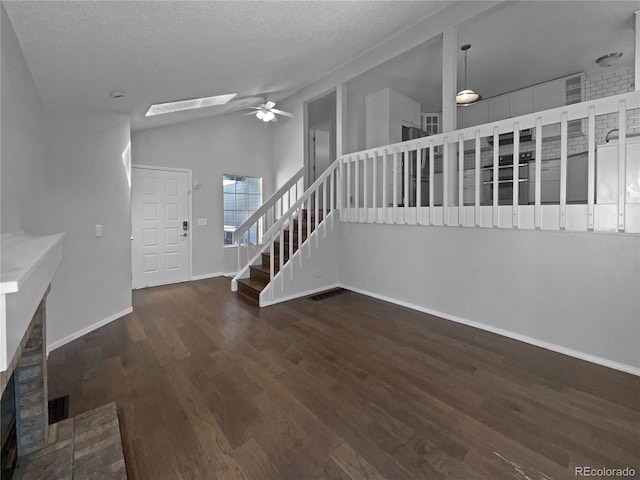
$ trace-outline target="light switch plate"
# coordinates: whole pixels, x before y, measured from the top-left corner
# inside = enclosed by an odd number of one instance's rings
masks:
[[[197,221],[197,225],[200,226],[204,226],[208,225],[208,221],[207,218],[198,218]]]
[[[95,237],[101,237],[103,234],[103,229],[102,225],[95,225]]]

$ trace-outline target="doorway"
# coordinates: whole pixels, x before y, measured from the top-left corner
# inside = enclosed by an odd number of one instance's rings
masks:
[[[191,247],[191,215],[190,196],[191,174],[190,170],[134,165],[131,170],[132,273],[132,285],[134,289],[186,281],[190,279],[191,265],[190,257]]]
[[[307,187],[311,185],[333,162],[336,158],[336,93],[335,89],[306,104],[307,121],[306,136],[306,146],[305,165],[307,173]]]

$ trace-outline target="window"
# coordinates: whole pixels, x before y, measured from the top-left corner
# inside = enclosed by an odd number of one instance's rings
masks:
[[[231,175],[225,174],[223,177],[223,203],[224,225],[224,245],[232,245],[232,233],[240,226],[258,209],[261,204],[261,178]],[[255,228],[250,229],[250,239],[252,243],[256,243],[258,234]],[[241,244],[247,241],[246,232],[241,239]]]

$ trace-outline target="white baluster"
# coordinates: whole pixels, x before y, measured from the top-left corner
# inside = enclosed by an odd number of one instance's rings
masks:
[[[538,230],[541,226],[541,172],[542,150],[542,118],[538,117],[536,120],[535,145],[535,182],[534,184],[535,188],[534,199],[535,203],[534,212],[534,227]]]
[[[435,155],[435,148],[432,139],[429,143],[429,224],[434,226],[434,217],[435,179],[434,171]]]
[[[347,204],[347,221],[351,222],[351,158],[350,156],[346,164],[347,172],[347,196],[346,200]]]
[[[498,182],[499,176],[499,131],[497,125],[494,129],[494,133],[493,137],[494,141],[493,156],[493,168],[492,173],[493,183],[493,227],[498,227],[499,222],[498,209],[498,190],[499,186]]]
[[[372,223],[378,223],[377,197],[377,152],[374,151],[372,158],[372,200],[373,214]]]
[[[561,115],[561,131],[560,174],[560,195],[559,218],[559,226],[562,231],[566,228],[566,199],[567,177],[567,155],[568,143],[567,112],[563,112]]]
[[[480,226],[481,217],[480,208],[481,168],[481,143],[480,132],[477,130],[475,133],[475,196],[474,204],[475,206],[474,214],[476,227]]]
[[[293,229],[294,221],[293,215],[290,214],[289,223],[289,261],[292,261],[293,256],[294,252],[294,233]],[[289,269],[290,273],[290,280],[293,280],[293,264],[291,264]]]
[[[404,194],[403,198],[404,212],[404,223],[408,224],[409,222],[409,169],[410,157],[407,143],[404,146],[404,151],[403,155],[404,159],[403,163],[404,167]]]
[[[519,174],[520,166],[519,168],[520,160],[519,158],[520,138],[519,122],[515,122],[513,126],[514,137],[513,150],[513,155],[512,194],[513,198],[512,207],[512,226],[516,229],[518,226],[519,184],[520,175]]]
[[[311,191],[307,201],[307,212],[306,210],[307,216],[307,227],[308,249],[308,257],[311,258],[311,234],[312,232],[311,227],[311,223],[312,205],[313,191]]]
[[[330,211],[332,215],[331,218],[331,228],[334,229],[335,213],[335,206],[336,184],[336,180],[338,176],[338,172],[335,168],[331,173],[330,178],[331,176],[330,191]]]
[[[396,147],[394,147],[393,158],[393,218],[393,223],[398,223],[398,162],[398,151]]]
[[[269,239],[270,245],[270,284],[272,284],[274,279],[275,271],[274,257],[275,253],[274,248],[274,239],[273,237]]]
[[[618,231],[624,232],[626,227],[625,218],[626,184],[626,167],[627,163],[626,132],[626,104],[624,100],[620,100],[618,106],[618,126],[619,130],[618,145],[618,227]]]
[[[360,206],[359,199],[359,186],[360,182],[359,171],[360,156],[357,154],[355,162],[355,195],[354,204],[356,212],[356,221],[360,223],[360,217],[361,219],[359,204]]]
[[[389,210],[388,205],[389,205],[387,192],[388,188],[387,184],[388,180],[388,168],[387,157],[388,153],[386,149],[384,149],[382,155],[382,196],[383,218],[383,223],[391,223],[389,220]]]
[[[319,235],[320,233],[318,229],[319,223],[319,190],[317,185],[313,192],[313,195],[315,199],[314,204],[314,227],[316,243],[316,248],[320,247],[319,246]]]
[[[595,190],[595,107],[591,106],[588,110],[588,166],[587,189],[587,226],[588,230],[594,230],[594,212]]]
[[[302,250],[303,238],[303,215],[302,215],[304,207],[304,201],[300,206],[300,207],[297,213],[298,215],[298,248],[299,268],[302,268],[302,260],[303,254]]]
[[[443,197],[442,201],[443,207],[443,223],[445,226],[449,225],[449,203],[448,198],[449,188],[448,184],[449,170],[449,147],[448,138],[446,137],[444,138],[443,151],[442,169],[443,173]]]
[[[458,140],[458,225],[461,226],[464,224],[464,143],[463,136],[464,135],[460,134]]]
[[[363,205],[364,209],[363,216],[363,222],[367,224],[369,219],[368,196],[368,156],[365,152],[363,160]]]
[[[322,183],[322,209],[324,226],[323,231],[323,238],[327,238],[326,237],[327,222],[325,222],[327,215],[327,208],[326,208],[328,200],[327,197],[327,177]]]
[[[416,159],[416,222],[418,225],[422,224],[421,185],[422,181],[422,142],[418,141],[416,144],[417,148]]]

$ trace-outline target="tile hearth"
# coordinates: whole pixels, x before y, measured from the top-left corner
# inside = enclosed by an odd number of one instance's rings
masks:
[[[13,480],[70,480],[75,479],[110,480],[127,480],[116,406],[113,402],[69,419],[64,420],[50,426],[47,444],[44,448],[20,458]]]

